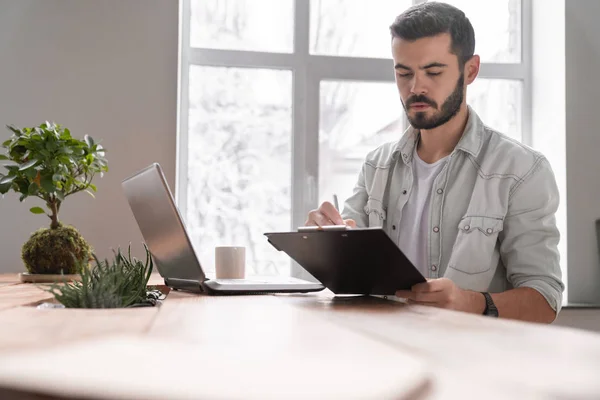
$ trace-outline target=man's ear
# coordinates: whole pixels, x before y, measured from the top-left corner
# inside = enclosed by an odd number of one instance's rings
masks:
[[[473,55],[465,64],[464,69],[465,83],[468,85],[472,83],[478,75],[480,66],[480,55]]]

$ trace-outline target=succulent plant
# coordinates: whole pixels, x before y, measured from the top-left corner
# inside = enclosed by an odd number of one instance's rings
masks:
[[[143,305],[153,305],[158,296],[156,291],[149,290],[148,284],[153,268],[153,260],[145,244],[146,260],[143,262],[131,256],[131,247],[129,247],[127,256],[123,255],[119,247],[112,260],[99,261],[94,254],[93,258],[97,264],[93,267],[88,269],[82,268],[80,281],[56,283],[46,290],[53,294],[57,301],[67,308],[119,308]]]

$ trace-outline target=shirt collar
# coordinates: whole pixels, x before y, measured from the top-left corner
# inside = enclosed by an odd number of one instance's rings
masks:
[[[467,105],[468,111],[468,119],[462,136],[454,149],[463,151],[477,157],[481,149],[483,141],[482,137],[484,126],[478,115],[471,107]],[[412,162],[413,152],[420,136],[420,130],[413,128],[411,125],[405,132],[397,144],[392,154],[393,159],[401,158],[405,164]]]

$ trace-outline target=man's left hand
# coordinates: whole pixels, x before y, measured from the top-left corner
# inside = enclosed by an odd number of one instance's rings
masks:
[[[431,279],[424,283],[421,283],[413,286],[410,291],[402,290],[396,292],[397,297],[404,298],[408,300],[410,304],[419,304],[454,310],[482,314],[485,308],[485,299],[483,295],[479,293],[461,289],[457,286],[449,279],[443,277],[438,279]]]

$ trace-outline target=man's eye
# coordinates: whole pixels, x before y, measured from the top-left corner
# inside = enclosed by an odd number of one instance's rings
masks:
[[[441,75],[441,72],[427,72],[427,75],[430,76],[436,76]]]
[[[400,77],[404,78],[412,76],[412,74],[411,73],[407,73],[403,74],[400,73],[396,74]]]

